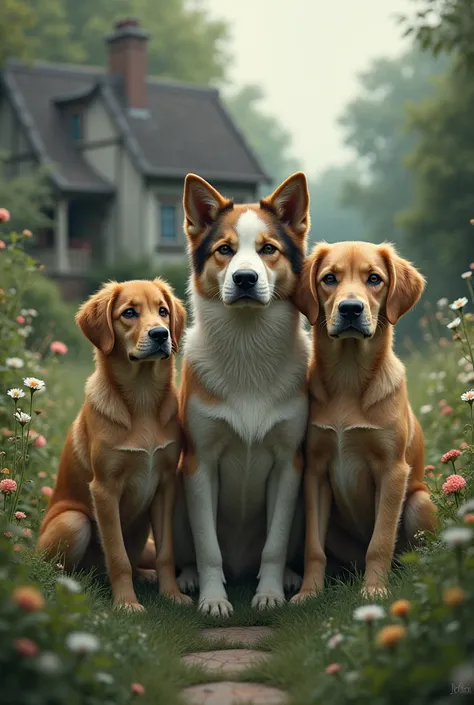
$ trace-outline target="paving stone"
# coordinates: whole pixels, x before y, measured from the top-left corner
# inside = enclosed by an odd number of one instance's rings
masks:
[[[265,652],[248,649],[229,649],[225,650],[208,651],[192,653],[185,655],[181,660],[187,665],[197,665],[212,673],[218,672],[230,674],[240,672],[254,666],[259,665],[264,661],[269,659],[271,654]]]
[[[189,687],[180,692],[184,701],[189,705],[238,705],[241,703],[256,705],[285,705],[288,701],[288,697],[286,693],[276,688],[260,684],[223,681],[225,682],[211,683]]]
[[[271,627],[257,626],[253,627],[234,627],[212,628],[206,628],[201,631],[201,635],[208,640],[212,642],[240,643],[247,646],[254,644],[275,632]]]

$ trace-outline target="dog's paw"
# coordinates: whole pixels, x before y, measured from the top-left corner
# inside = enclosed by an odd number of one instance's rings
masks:
[[[193,604],[192,598],[178,591],[171,592],[162,592],[163,596],[169,599],[177,604],[184,605],[188,605]]]
[[[386,587],[382,585],[364,585],[361,591],[362,597],[366,599],[384,599],[388,597],[388,591]]]
[[[294,605],[300,605],[311,599],[315,599],[318,595],[318,591],[312,591],[304,590],[295,595],[290,599],[290,603]]]
[[[229,600],[225,597],[219,598],[204,598],[200,600],[199,609],[203,614],[219,618],[228,618],[233,612],[233,607]]]
[[[284,588],[286,592],[293,592],[299,590],[301,586],[302,582],[302,578],[296,573],[288,567],[286,567],[284,573]]]
[[[122,601],[115,603],[115,608],[118,609],[123,610],[127,612],[142,612],[146,611],[144,606],[137,601]]]
[[[257,609],[261,611],[268,609],[274,609],[284,604],[285,600],[284,594],[274,591],[267,591],[265,592],[257,592],[253,599],[251,604],[253,608]]]
[[[157,583],[157,574],[155,570],[149,569],[143,569],[139,568],[136,572],[136,579],[140,581],[151,583]]]
[[[189,593],[197,591],[199,587],[199,579],[198,575],[197,570],[194,566],[185,566],[181,572],[177,579],[177,583],[182,593]]]

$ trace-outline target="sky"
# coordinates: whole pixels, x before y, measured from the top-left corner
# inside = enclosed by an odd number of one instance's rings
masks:
[[[317,174],[330,165],[345,163],[352,156],[343,143],[343,132],[336,122],[345,106],[358,92],[357,74],[369,67],[371,60],[383,56],[398,56],[407,45],[394,17],[414,7],[410,0],[207,0],[207,6],[213,16],[227,20],[232,26],[231,63],[230,78],[237,87],[251,82],[261,85],[266,93],[265,109],[277,118],[293,134],[294,155],[309,174]]]

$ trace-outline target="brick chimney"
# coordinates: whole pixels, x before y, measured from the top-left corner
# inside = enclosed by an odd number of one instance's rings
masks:
[[[144,112],[147,108],[147,54],[146,43],[148,39],[148,34],[140,28],[138,20],[131,18],[118,21],[114,27],[114,31],[105,38],[108,48],[108,69],[110,75],[119,76],[123,79],[125,95],[130,109]]]

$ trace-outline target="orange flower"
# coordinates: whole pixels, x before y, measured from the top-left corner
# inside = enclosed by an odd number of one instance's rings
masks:
[[[464,516],[464,523],[473,524],[474,522],[474,513],[469,513]]]
[[[400,599],[395,602],[391,605],[390,610],[391,614],[395,616],[406,616],[411,609],[411,604],[408,600],[404,599]]]
[[[452,587],[444,590],[443,595],[443,602],[446,606],[451,607],[456,607],[464,602],[466,598],[466,594],[464,590],[460,587]]]
[[[379,631],[376,637],[376,642],[379,646],[388,647],[393,647],[401,641],[405,637],[406,633],[406,628],[400,625],[388,625]]]
[[[12,600],[23,609],[28,612],[32,612],[40,610],[45,607],[45,601],[41,592],[33,586],[20,586],[22,587],[15,588],[12,593]]]

